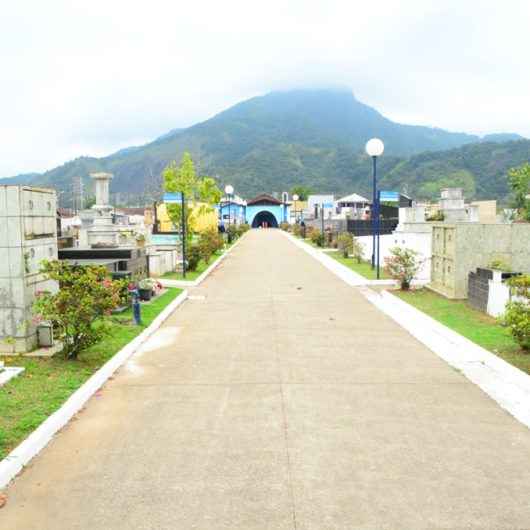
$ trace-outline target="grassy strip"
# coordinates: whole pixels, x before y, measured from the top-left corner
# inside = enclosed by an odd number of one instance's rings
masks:
[[[132,314],[130,310],[111,318],[112,325],[111,332],[100,342],[81,354],[78,361],[67,361],[59,354],[52,358],[8,357],[4,359],[8,366],[23,366],[26,370],[19,376],[0,388],[0,460],[4,457],[68,399],[81,385],[115,354],[144,330],[168,304],[174,300],[182,291],[178,289],[168,289],[165,293],[151,302],[142,305],[142,326],[132,325]]]
[[[427,289],[407,291],[393,291],[397,296],[433,318],[477,344],[492,352],[523,371],[530,374],[530,355],[523,353],[506,328],[500,325],[497,320],[469,306],[466,301],[456,300],[450,300]]]
[[[334,259],[365,278],[371,280],[377,279],[376,270],[371,268],[371,264],[367,262],[363,261],[359,264],[356,259],[352,258],[344,258],[341,252],[331,253],[326,254]],[[380,279],[390,279],[390,276],[386,272],[382,266],[380,269]]]

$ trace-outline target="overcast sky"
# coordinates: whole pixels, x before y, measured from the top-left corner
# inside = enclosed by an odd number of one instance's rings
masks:
[[[276,89],[345,85],[351,87],[357,98],[397,121],[481,134],[492,132],[517,132],[530,138],[530,2],[526,0],[388,0],[368,1],[255,0],[145,1],[97,0],[83,1],[61,0],[4,2],[0,14],[0,176],[50,169],[80,155],[102,156],[126,146],[144,143],[173,128],[184,127],[203,120],[241,100]]]

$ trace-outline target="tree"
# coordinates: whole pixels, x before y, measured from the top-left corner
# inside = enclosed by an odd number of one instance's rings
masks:
[[[299,185],[297,185],[292,187],[290,191],[291,195],[298,195],[300,201],[305,201],[312,192],[311,188],[307,186]]]
[[[511,168],[508,172],[508,179],[514,198],[514,207],[517,208],[522,219],[530,220],[530,200],[527,198],[530,193],[530,164],[527,162],[516,168]]]
[[[178,166],[176,161],[171,161],[162,173],[165,191],[183,193],[186,200],[184,207],[184,213],[186,228],[186,232],[185,236],[189,238],[194,230],[193,219],[205,213],[212,211],[212,205],[219,203],[222,194],[213,178],[207,177],[197,177],[193,161],[189,152],[184,152],[180,165]],[[180,228],[182,223],[182,207],[180,203],[172,203],[167,205],[167,213],[174,225]],[[205,203],[195,210],[195,216],[191,216],[192,210],[189,203],[196,203],[198,202]]]
[[[40,272],[49,279],[56,280],[59,284],[59,290],[55,293],[44,291],[38,292],[34,303],[35,323],[45,319],[51,322],[56,330],[56,335],[63,343],[63,351],[67,359],[76,359],[80,352],[99,341],[107,331],[105,324],[105,317],[120,304],[123,281],[112,281],[108,276],[108,270],[101,266],[74,266],[65,261],[43,261]]]

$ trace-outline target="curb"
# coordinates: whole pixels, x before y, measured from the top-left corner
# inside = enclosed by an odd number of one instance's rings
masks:
[[[100,389],[110,376],[130,358],[163,323],[188,297],[187,291],[183,291],[161,312],[145,330],[113,356],[78,389],[71,395],[63,405],[48,418],[0,462],[0,488],[4,488],[51,440],[56,433],[65,426],[74,415],[79,412],[96,391]]]
[[[225,258],[240,242],[244,235],[244,233],[229,249],[220,256],[196,279],[192,281],[182,280],[175,280],[159,278],[155,279],[158,281],[164,286],[185,288],[186,287],[195,287],[201,284],[206,278]]]
[[[358,288],[365,298],[448,364],[459,371],[470,381],[476,385],[521,423],[530,428],[530,376],[497,356],[454,331],[387,291],[378,292],[368,289],[368,285],[381,284],[363,279],[362,284],[358,280],[358,275],[322,253],[290,235],[286,234],[292,241],[323,264],[327,268],[350,285]]]

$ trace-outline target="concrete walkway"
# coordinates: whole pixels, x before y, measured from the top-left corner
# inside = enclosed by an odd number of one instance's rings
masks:
[[[472,529],[521,530],[530,528],[530,433],[478,389],[365,300],[355,289],[347,286],[275,230],[252,231],[214,273],[168,321],[144,349],[33,462],[8,490],[9,501],[0,512],[0,530],[148,529],[199,530]]]

